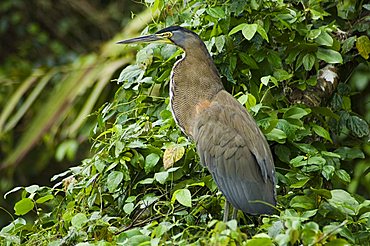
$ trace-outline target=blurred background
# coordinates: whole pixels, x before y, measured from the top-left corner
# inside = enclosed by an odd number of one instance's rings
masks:
[[[90,154],[89,136],[96,118],[90,114],[112,98],[118,86],[111,79],[127,61],[123,60],[111,59],[114,34],[123,33],[123,29],[132,18],[134,13],[138,13],[145,8],[139,1],[125,0],[121,1],[75,0],[58,1],[42,0],[23,1],[19,0],[1,0],[0,5],[0,168],[0,228],[4,223],[1,218],[9,217],[5,210],[12,211],[16,195],[10,194],[4,201],[4,194],[15,186],[23,186],[35,183],[41,186],[49,184],[52,176],[65,170],[72,165],[77,165]],[[138,25],[138,32],[143,27]]]

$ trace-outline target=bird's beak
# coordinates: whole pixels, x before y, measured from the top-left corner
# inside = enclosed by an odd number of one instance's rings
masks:
[[[162,36],[155,34],[151,34],[153,35],[150,35],[134,38],[120,41],[115,44],[121,44],[138,43],[146,42],[163,41],[165,42],[169,39]]]

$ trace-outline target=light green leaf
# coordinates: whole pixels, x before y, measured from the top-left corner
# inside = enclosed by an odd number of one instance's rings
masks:
[[[312,164],[321,165],[321,166],[325,164],[326,162],[327,161],[323,158],[319,156],[311,156],[313,157],[309,157],[307,163],[308,164]]]
[[[316,59],[314,55],[309,53],[304,56],[302,61],[305,69],[306,71],[310,71],[312,68],[314,64]]]
[[[41,197],[36,200],[36,203],[41,204],[54,198],[55,197],[51,194],[48,194],[48,195]]]
[[[254,36],[257,30],[258,25],[256,24],[247,24],[243,27],[242,32],[243,35],[247,40],[251,40]]]
[[[88,220],[85,214],[81,213],[78,213],[74,216],[73,217],[71,221],[72,226],[76,227],[78,229],[82,228],[87,222]]]
[[[187,189],[178,189],[180,190],[176,190],[173,194],[172,201],[173,202],[176,200],[181,204],[184,206],[189,207],[193,206],[192,205],[192,200],[190,191]]]
[[[218,52],[221,52],[225,44],[225,37],[224,35],[220,35],[222,36],[215,37],[215,45],[217,49]]]
[[[333,44],[333,39],[326,31],[322,31],[320,34],[315,40],[316,43],[322,45],[331,47]]]
[[[112,171],[108,176],[107,181],[107,185],[109,192],[114,192],[123,180],[123,176],[124,176],[122,172],[118,171]]]
[[[356,37],[354,36],[352,37],[350,37],[345,40],[342,45],[342,54],[344,54],[350,51],[354,46],[356,39]]]
[[[151,172],[156,165],[160,159],[160,157],[159,155],[155,153],[152,153],[147,156],[146,156],[145,160],[145,164],[144,169],[146,173],[147,173]]]
[[[277,81],[282,81],[290,79],[292,76],[293,78],[293,74],[288,73],[286,70],[282,69],[276,69],[273,74],[273,77],[276,78]]]
[[[261,37],[267,41],[268,43],[269,41],[268,36],[264,28],[260,25],[257,26],[257,31],[261,36]]]
[[[131,214],[131,213],[134,209],[134,203],[133,203],[129,202],[131,203],[126,203],[123,207],[124,212],[127,214]]]
[[[339,177],[343,182],[347,183],[351,182],[351,178],[349,174],[344,170],[342,169],[337,170],[335,171],[335,175]]]
[[[273,239],[267,238],[254,238],[247,240],[246,246],[273,246],[274,244],[272,240]]]
[[[283,118],[286,119],[301,119],[302,117],[307,115],[311,113],[311,110],[309,109],[305,109],[298,107],[295,106],[290,108],[284,113]]]
[[[307,177],[303,179],[298,181],[298,182],[295,183],[290,185],[291,188],[302,188],[310,179],[311,178]]]
[[[307,37],[310,39],[316,39],[321,33],[322,32],[321,29],[314,29],[310,30]]]
[[[281,129],[274,128],[272,131],[266,134],[266,138],[271,141],[275,141],[281,144],[285,143],[285,141],[287,137],[284,131],[280,130]]]
[[[14,208],[16,216],[17,215],[24,215],[26,214],[34,208],[34,204],[32,200],[33,199],[27,198],[23,198],[15,204]]]
[[[322,60],[328,63],[342,63],[343,61],[342,57],[340,53],[334,50],[322,48],[319,47],[317,52],[316,53],[317,58]]]
[[[263,85],[267,86],[267,85],[270,80],[271,76],[269,75],[267,76],[260,77],[262,78],[260,80]]]
[[[315,133],[320,136],[329,141],[332,143],[332,140],[330,135],[328,131],[324,128],[318,125],[314,124],[313,123],[312,127]]]
[[[207,14],[208,14],[213,17],[219,19],[225,18],[225,13],[223,9],[224,8],[218,7],[210,7],[212,8],[207,8],[206,10]]]
[[[317,206],[315,206],[315,200],[308,196],[296,196],[292,198],[290,202],[290,206],[294,208],[300,208],[308,210],[313,209]]]
[[[332,177],[335,171],[335,167],[330,165],[325,165],[322,170],[322,172],[321,172],[324,177],[326,180],[330,180]]]
[[[232,29],[229,33],[229,35],[232,35],[242,30],[247,24],[243,23],[241,24],[240,24]]]
[[[164,184],[169,175],[170,174],[166,171],[162,172],[155,173],[154,178],[156,180],[161,184]]]

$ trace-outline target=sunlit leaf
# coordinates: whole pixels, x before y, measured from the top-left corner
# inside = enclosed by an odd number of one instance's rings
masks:
[[[318,125],[314,124],[313,123],[312,127],[315,133],[320,136],[329,141],[332,143],[332,140],[328,131],[324,128]]]
[[[72,226],[73,226],[79,229],[83,227],[88,221],[88,220],[85,214],[83,213],[78,213],[74,216],[73,217],[71,221]]]
[[[152,153],[147,156],[146,155],[145,162],[145,172],[147,173],[151,172],[156,165],[160,159],[160,157],[159,155],[155,153]]]
[[[342,57],[340,53],[334,50],[322,48],[318,48],[318,50],[316,53],[317,58],[322,60],[328,63],[342,63],[343,61]]]
[[[34,204],[32,200],[33,199],[27,198],[23,198],[15,204],[14,208],[16,216],[17,215],[24,215],[26,214],[34,208]]]
[[[181,204],[184,206],[189,207],[193,206],[192,205],[192,199],[190,191],[187,189],[180,189],[175,191],[172,197],[172,201],[176,200]]]
[[[107,181],[107,185],[109,192],[113,192],[115,191],[122,181],[124,176],[122,172],[116,171],[112,171],[108,176]]]

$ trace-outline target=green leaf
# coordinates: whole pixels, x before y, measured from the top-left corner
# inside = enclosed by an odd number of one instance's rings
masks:
[[[347,121],[347,128],[351,130],[357,137],[361,137],[368,136],[369,134],[369,126],[366,121],[362,119],[357,116],[351,116]]]
[[[180,189],[175,191],[172,197],[172,202],[174,202],[176,200],[181,204],[184,206],[189,207],[193,206],[192,205],[192,200],[190,191],[187,189]]]
[[[107,187],[109,191],[110,192],[114,192],[120,184],[122,181],[124,176],[122,172],[118,171],[113,171],[108,175],[107,182]]]
[[[223,49],[226,41],[225,38],[225,36],[224,35],[220,35],[222,36],[215,37],[215,45],[217,49],[218,52],[222,52]]]
[[[370,48],[370,41],[368,37],[364,35],[357,38],[356,43],[356,47],[359,53],[363,58],[367,60],[369,58]]]
[[[334,239],[324,244],[327,246],[348,246],[352,245],[346,240],[341,238],[338,238]]]
[[[161,172],[155,173],[154,178],[156,180],[161,184],[164,184],[165,183],[167,178],[168,178],[169,174],[166,170],[165,172]]]
[[[146,173],[147,173],[151,172],[156,165],[160,159],[160,157],[159,155],[155,153],[152,153],[147,156],[146,156],[145,160],[145,164],[144,169]]]
[[[83,213],[78,213],[74,216],[73,217],[71,221],[72,226],[76,227],[77,229],[81,229],[87,222],[88,220],[85,214]]]
[[[243,24],[240,24],[232,29],[229,33],[229,35],[232,35],[240,31],[248,24],[244,23],[241,23]]]
[[[247,40],[251,40],[254,36],[257,30],[258,25],[256,24],[247,24],[243,27],[242,32],[243,35]]]
[[[352,37],[350,37],[345,40],[342,45],[342,54],[344,54],[350,51],[354,46],[356,39],[356,37],[354,36]]]
[[[134,209],[134,203],[130,202],[131,203],[126,203],[123,207],[124,212],[127,214],[131,214],[131,213]]]
[[[16,216],[17,215],[24,215],[26,214],[34,208],[34,204],[32,200],[33,199],[27,198],[23,198],[15,204],[14,208]]]
[[[347,183],[351,182],[351,178],[349,174],[344,170],[342,169],[337,170],[335,171],[335,175],[339,177],[343,182]]]
[[[252,57],[245,53],[242,52],[238,54],[239,56],[239,57],[243,63],[247,65],[252,69],[259,69],[259,67],[255,60]]]
[[[335,167],[330,165],[325,165],[322,170],[322,172],[321,172],[324,177],[326,180],[330,180],[334,174],[335,170]]]
[[[288,73],[286,70],[282,69],[276,69],[273,74],[274,78],[278,79],[276,80],[278,81],[282,81],[290,79],[292,76],[293,78],[293,74]]]
[[[313,157],[309,157],[307,161],[307,164],[313,164],[322,166],[322,165],[326,164],[326,160],[320,156],[311,156]]]
[[[285,132],[279,129],[275,128],[273,130],[266,134],[266,137],[268,140],[277,142],[281,144],[285,143],[287,136]]]
[[[316,59],[314,55],[309,53],[304,56],[302,61],[305,69],[306,71],[310,71],[312,68],[314,64]]]
[[[320,45],[329,46],[330,48],[333,44],[333,39],[326,31],[322,31],[319,36],[315,39],[315,42],[319,44]]]
[[[267,86],[269,81],[270,81],[271,76],[269,75],[267,76],[260,77],[262,78],[260,80],[263,85]]]
[[[274,244],[272,240],[273,239],[267,238],[254,238],[247,240],[246,246],[247,245],[248,246],[273,246]]]
[[[323,60],[328,63],[342,63],[343,61],[341,54],[339,52],[329,49],[321,48],[319,47],[317,52],[316,53],[317,58]]]
[[[302,117],[307,115],[310,114],[311,110],[309,109],[305,109],[298,107],[295,106],[290,108],[284,113],[283,118],[286,119],[301,119]]]
[[[327,140],[331,142],[332,144],[332,140],[328,131],[324,128],[318,125],[314,124],[312,124],[312,127],[315,133],[321,137],[322,137]]]
[[[208,14],[213,17],[219,19],[225,18],[225,13],[223,9],[224,8],[218,7],[210,7],[212,8],[207,8],[206,10],[207,14]]]
[[[310,179],[311,178],[307,177],[303,179],[298,181],[298,182],[295,183],[290,185],[291,188],[302,188]]]
[[[261,36],[261,37],[267,41],[268,43],[269,41],[268,36],[265,30],[261,25],[257,25],[257,31]]]
[[[296,196],[292,198],[290,202],[290,206],[294,208],[300,208],[309,210],[312,209],[316,208],[315,201],[311,197],[307,196]]]
[[[36,203],[41,204],[54,198],[55,197],[51,194],[48,194],[48,195],[41,197],[36,200]]]
[[[294,143],[295,146],[303,152],[310,155],[314,155],[314,154],[318,153],[318,150],[310,144],[296,143]]]
[[[356,148],[342,147],[337,149],[333,152],[340,155],[342,160],[351,160],[359,158],[362,159],[366,157],[362,151],[362,150]]]
[[[118,79],[118,83],[126,82],[125,87],[126,89],[130,87],[132,83],[143,78],[145,70],[137,65],[129,65],[121,71],[121,73]]]
[[[321,34],[322,30],[320,29],[312,29],[311,31],[310,29],[308,36],[306,36],[310,39],[316,39]]]

